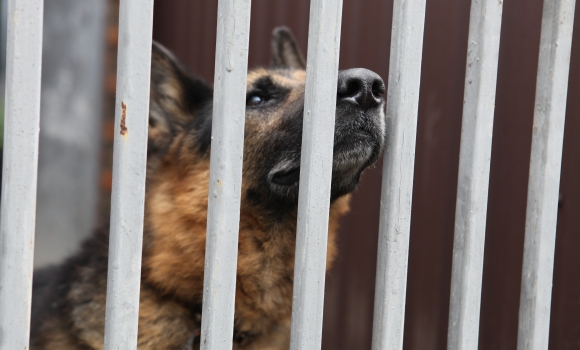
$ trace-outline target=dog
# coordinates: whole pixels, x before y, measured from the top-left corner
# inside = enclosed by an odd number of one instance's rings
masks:
[[[152,50],[151,86],[144,235],[138,337],[138,349],[199,349],[207,212],[213,90],[209,85],[194,76],[164,47],[154,42]],[[271,65],[267,68],[258,68],[248,72],[240,220],[233,342],[235,349],[288,349],[292,298],[299,176],[306,72],[304,59],[290,31],[282,26],[273,31]],[[108,252],[108,229],[101,229],[82,245],[80,252],[59,265],[34,272],[30,349],[103,349]],[[383,97],[385,87],[382,78],[366,69],[352,69],[339,72],[338,79],[334,149],[329,219],[327,266],[331,266],[337,250],[335,240],[339,217],[347,212],[350,195],[357,185],[362,171],[376,162],[384,147],[386,117]]]

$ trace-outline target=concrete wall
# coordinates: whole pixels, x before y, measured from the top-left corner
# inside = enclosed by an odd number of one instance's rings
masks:
[[[99,153],[101,134],[103,65],[104,53],[104,34],[107,2],[103,0],[46,0],[45,5],[41,110],[41,122],[35,255],[35,267],[58,262],[75,251],[80,243],[94,228],[97,212],[98,190]]]

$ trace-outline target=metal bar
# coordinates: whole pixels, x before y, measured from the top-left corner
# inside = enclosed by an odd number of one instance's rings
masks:
[[[416,136],[421,69],[425,12],[425,0],[395,0],[394,5],[390,65],[387,97],[387,132],[383,171],[377,269],[373,326],[372,350],[387,350],[402,349],[405,309],[408,257]]]
[[[43,13],[43,0],[9,0],[8,11],[5,126],[1,207],[0,242],[0,349],[28,349],[29,343],[33,261],[37,182],[41,73]]]
[[[451,350],[468,349],[477,349],[478,343],[479,321],[484,251],[488,190],[497,76],[503,0],[474,0],[471,5],[471,9],[466,72],[457,197],[455,223],[451,293],[447,348]]]
[[[153,0],[121,0],[120,4],[117,85],[113,171],[113,179],[107,291],[105,335],[105,349],[136,349],[137,342],[143,226],[149,106],[153,8]]]
[[[518,350],[548,350],[552,283],[557,221],[557,212],[568,82],[575,4],[575,0],[545,0],[543,13],[533,132],[526,218],[526,229],[519,316],[518,343]]]
[[[334,133],[342,11],[342,0],[312,0],[310,10],[307,73],[305,97],[299,195],[293,297],[291,339],[290,350],[315,350],[321,347],[325,277],[327,252],[328,224],[333,156]]]
[[[238,242],[241,192],[246,89],[251,0],[220,0],[218,4],[218,16],[213,107],[212,135],[209,195],[202,317],[201,349],[222,350],[232,350]]]

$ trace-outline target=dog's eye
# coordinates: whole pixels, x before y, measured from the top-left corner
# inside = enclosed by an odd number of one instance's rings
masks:
[[[255,94],[253,95],[248,96],[246,103],[247,106],[258,106],[264,104],[266,101],[266,99],[262,96]]]

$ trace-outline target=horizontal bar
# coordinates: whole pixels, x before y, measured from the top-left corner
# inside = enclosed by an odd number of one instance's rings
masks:
[[[37,183],[41,80],[43,5],[43,0],[9,0],[7,15],[7,52],[3,163],[0,230],[0,349],[29,349],[29,343],[33,261]]]
[[[112,198],[106,309],[105,338],[105,349],[136,349],[137,341],[143,226],[149,107],[152,36],[153,0],[121,0],[120,5],[116,100]]]
[[[210,176],[207,233],[202,314],[201,349],[222,350],[232,350],[238,244],[241,192],[247,72],[251,0],[220,0],[218,4],[218,15],[213,106],[212,137],[210,160]]]
[[[306,79],[299,195],[293,297],[291,339],[290,350],[315,350],[321,347],[328,232],[328,224],[333,156],[338,70],[342,13],[342,0],[312,0],[310,9],[308,51]]]
[[[557,222],[557,213],[567,95],[575,4],[575,0],[545,0],[543,12],[533,131],[527,206],[521,293],[520,302],[518,336],[518,350],[548,350],[552,283]]]
[[[489,178],[498,63],[499,54],[503,0],[473,0],[471,6],[471,10],[465,83],[457,197],[456,206],[449,321],[447,346],[448,350],[477,349],[478,344],[479,322],[483,266]]]
[[[383,170],[378,250],[372,344],[372,350],[387,350],[402,349],[405,311],[408,258],[416,137],[425,14],[425,0],[395,0],[394,4],[390,62],[387,97],[387,131]]]

